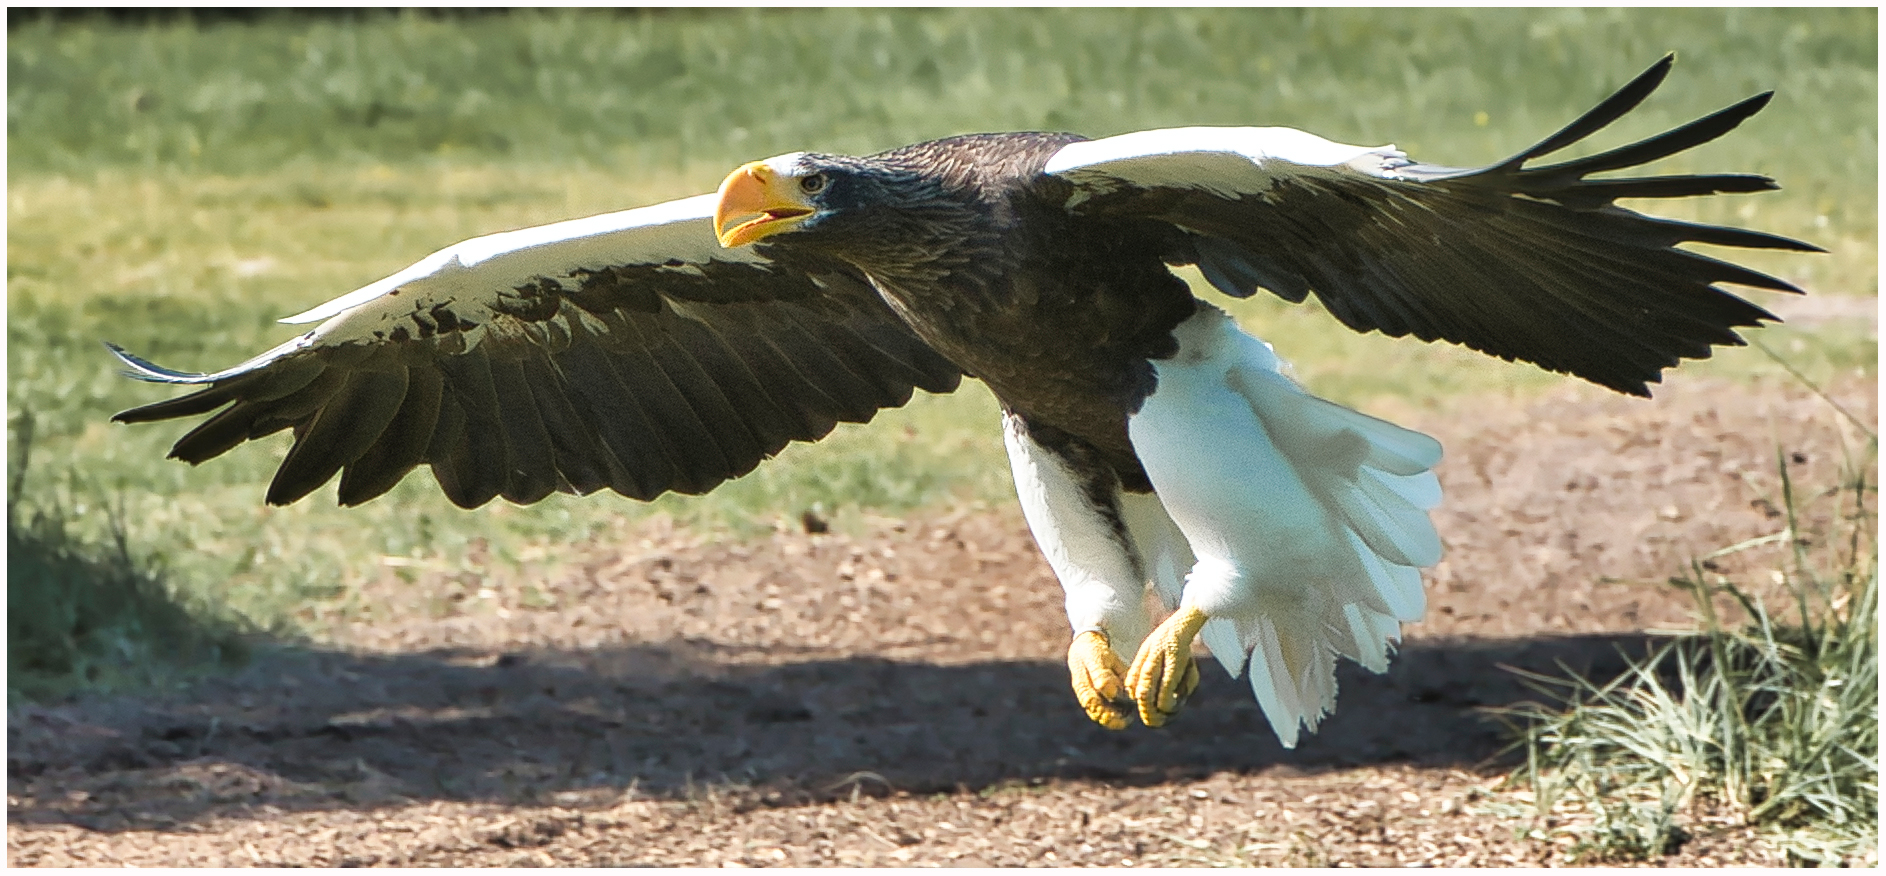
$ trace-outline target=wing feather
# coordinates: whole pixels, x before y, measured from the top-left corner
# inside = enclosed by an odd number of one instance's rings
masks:
[[[439,366],[446,379],[447,386],[464,415],[460,444],[452,449],[456,457],[454,464],[463,485],[480,504],[508,491],[515,466],[499,409],[499,400],[489,359],[481,356],[456,356],[440,360]]]
[[[826,393],[812,376],[802,373],[781,346],[789,342],[793,329],[776,314],[754,311],[743,314],[742,335],[731,346],[762,386],[768,397],[791,421],[793,440],[813,440],[830,432],[837,424],[842,403]]]
[[[355,461],[377,442],[398,413],[407,395],[409,380],[405,367],[387,370],[360,369],[349,373],[329,403],[314,411],[305,430],[297,426],[298,439],[278,469],[267,491],[271,504],[290,504],[331,479],[342,467]]]
[[[1517,168],[1526,161],[1558,151],[1586,138],[1612,123],[1634,109],[1661,85],[1673,65],[1674,54],[1664,57],[1591,109],[1560,130],[1504,163],[1508,167]]]
[[[115,420],[135,423],[211,414],[176,443],[171,455],[199,464],[251,439],[292,427],[296,440],[270,488],[269,502],[293,502],[341,474],[340,501],[355,505],[383,494],[414,468],[428,464],[451,502],[472,508],[499,496],[518,503],[536,502],[553,491],[584,493],[607,487],[642,500],[673,490],[697,494],[750,470],[794,440],[817,440],[842,420],[861,421],[908,400],[915,387],[941,393],[955,388],[962,373],[911,333],[855,270],[840,263],[720,247],[712,234],[712,195],[469,240],[433,254],[407,269],[285,321],[322,324],[253,359],[223,371],[198,375],[159,367],[112,346],[133,378],[198,387],[192,393],[121,412]]]
[[[382,433],[381,437],[343,469],[338,495],[340,504],[347,506],[358,505],[390,490],[413,469],[424,462],[435,431],[441,426],[443,379],[436,370],[423,368],[409,369],[406,392],[398,412]]]
[[[729,405],[741,414],[741,420],[756,442],[758,455],[753,461],[775,454],[795,439],[813,440],[824,433],[796,425],[797,417],[787,411],[767,388],[754,366],[742,352],[742,345],[728,338],[739,337],[735,326],[708,323],[697,320],[681,320],[676,323],[682,347],[702,352],[696,360],[726,398]]]
[[[830,400],[832,413],[841,421],[860,421],[881,404],[880,393],[869,380],[852,370],[847,363],[833,353],[821,324],[802,320],[800,314],[791,309],[782,309],[776,316],[790,328],[781,336],[773,338],[774,346],[792,365],[797,374],[817,387],[821,394]]]
[[[651,423],[658,424],[654,436],[674,463],[675,477],[667,489],[696,495],[708,488],[693,472],[711,470],[726,470],[729,464],[717,441],[682,392],[656,358],[654,347],[647,338],[642,320],[632,319],[625,324],[635,333],[634,342],[621,347],[613,358],[619,370],[631,385],[637,400],[647,412]]]
[[[258,435],[253,432],[258,413],[254,407],[233,406],[219,412],[191,429],[174,444],[169,457],[196,464],[219,455]]]
[[[298,414],[310,411],[299,394],[292,393],[278,398],[270,398],[253,405],[234,404],[187,433],[173,446],[170,456],[195,464],[216,456],[244,441],[263,437],[294,426]],[[335,391],[344,383],[344,373],[329,369],[324,369],[295,392],[323,398]],[[266,391],[268,384],[258,384]]]
[[[541,500],[560,488],[571,492],[571,487],[558,471],[551,439],[539,413],[534,394],[526,381],[521,360],[492,360],[490,369],[491,383],[497,404],[495,409],[509,449],[511,465],[506,489],[500,495],[515,504],[530,504]]]
[[[687,319],[672,319],[656,331],[645,333],[646,346],[655,365],[669,380],[693,421],[699,423],[705,442],[702,449],[712,448],[719,454],[714,464],[726,471],[733,472],[738,468],[738,460],[752,460],[755,464],[763,455],[762,448],[718,385],[679,342],[692,333],[686,332]],[[702,485],[700,492],[712,487],[710,483]]]
[[[499,470],[488,466],[489,460],[480,460],[475,455],[465,431],[469,418],[463,405],[454,394],[447,392],[441,395],[439,416],[426,454],[437,482],[450,501],[463,508],[478,507],[497,495],[502,486],[497,480]]]
[[[583,496],[605,488],[615,480],[610,468],[614,456],[597,442],[594,428],[579,415],[572,404],[569,386],[551,358],[530,357],[519,360],[524,380],[536,404],[536,411],[550,442],[557,471],[570,492]]]
[[[1672,60],[1667,57],[1564,129],[1505,161],[1477,170],[1417,164],[1392,147],[1350,147],[1284,128],[1154,130],[1065,146],[1048,163],[1046,173],[1071,183],[1066,208],[1079,216],[1162,220],[1185,234],[1206,281],[1239,298],[1263,287],[1294,303],[1312,293],[1343,323],[1359,331],[1450,341],[1508,360],[1523,360],[1640,396],[1681,358],[1706,358],[1714,345],[1741,345],[1736,329],[1775,320],[1767,311],[1717,287],[1726,283],[1798,294],[1793,284],[1743,266],[1679,248],[1684,243],[1805,251],[1819,248],[1772,234],[1644,216],[1614,204],[1620,198],[1656,199],[1771,190],[1773,180],[1751,174],[1689,174],[1588,180],[1591,174],[1634,168],[1724,136],[1766,106],[1770,94],[1757,95],[1670,131],[1593,155],[1539,167],[1527,163],[1587,138],[1639,104],[1663,81]]]
[[[794,346],[795,357],[811,366],[812,371],[827,380],[853,410],[862,413],[866,406],[881,407],[901,405],[908,397],[910,385],[874,368],[859,367],[864,362],[871,362],[878,358],[866,344],[840,324],[809,319],[807,314],[788,311],[784,316],[799,326],[803,334],[796,338]]]

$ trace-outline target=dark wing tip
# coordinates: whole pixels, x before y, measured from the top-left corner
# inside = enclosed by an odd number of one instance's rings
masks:
[[[1716,121],[1721,129],[1708,139],[1727,133],[1761,111],[1773,100],[1776,91],[1770,90],[1746,98],[1704,118],[1702,122]]]
[[[1812,243],[1788,237],[1758,232],[1748,232],[1748,236],[1756,240],[1732,245],[1738,245],[1750,248],[1761,248],[1825,254],[1831,252],[1827,249]],[[1705,240],[1698,242],[1710,242]]]
[[[1602,129],[1635,108],[1662,84],[1673,64],[1676,53],[1671,52],[1568,125],[1526,150],[1493,167],[1509,172],[1517,170],[1528,161],[1560,150]]]

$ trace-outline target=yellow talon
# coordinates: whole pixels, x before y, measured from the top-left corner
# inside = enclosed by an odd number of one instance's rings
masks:
[[[1122,680],[1126,672],[1126,666],[1113,651],[1106,633],[1089,629],[1075,636],[1067,654],[1073,690],[1086,713],[1095,723],[1112,730],[1124,729],[1127,723],[1127,712],[1114,704],[1124,691]]]
[[[1206,614],[1196,608],[1187,606],[1181,608],[1159,625],[1141,645],[1126,677],[1126,690],[1136,703],[1143,723],[1150,727],[1162,726],[1198,686],[1199,672],[1190,652],[1192,641],[1207,620]]]

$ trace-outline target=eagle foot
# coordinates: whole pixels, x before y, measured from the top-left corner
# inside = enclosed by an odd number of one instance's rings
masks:
[[[1150,727],[1163,726],[1199,685],[1199,671],[1190,650],[1192,642],[1208,617],[1195,607],[1181,608],[1157,627],[1141,645],[1126,676],[1126,690],[1137,704],[1142,723]]]
[[[1077,634],[1069,647],[1068,660],[1072,687],[1078,700],[1088,716],[1096,723],[1110,730],[1123,730],[1128,722],[1128,712],[1114,703],[1126,693],[1123,681],[1128,668],[1112,650],[1109,639],[1103,631],[1089,630]]]

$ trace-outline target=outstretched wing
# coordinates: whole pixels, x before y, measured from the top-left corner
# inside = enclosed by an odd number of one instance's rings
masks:
[[[1682,242],[1819,252],[1813,245],[1758,232],[1653,218],[1614,205],[1619,198],[1668,198],[1775,189],[1767,176],[1733,174],[1587,179],[1589,175],[1634,167],[1716,139],[1764,107],[1771,94],[1761,94],[1664,134],[1591,156],[1537,168],[1527,163],[1588,137],[1635,107],[1663,80],[1673,60],[1668,56],[1585,115],[1530,149],[1490,167],[1461,169],[1415,163],[1393,147],[1353,147],[1284,128],[1198,128],[1149,131],[1066,145],[1044,170],[1073,184],[1067,208],[1081,216],[1161,219],[1186,232],[1194,247],[1189,259],[1222,292],[1244,298],[1261,286],[1294,303],[1313,292],[1330,312],[1352,329],[1451,341],[1508,360],[1524,360],[1638,396],[1681,358],[1707,358],[1714,344],[1741,345],[1734,328],[1776,318],[1712,284],[1729,283],[1799,293],[1781,279],[1678,248]]]
[[[350,506],[382,495],[418,465],[429,465],[451,502],[470,509],[497,497],[528,504],[556,491],[584,493],[606,488],[643,500],[670,490],[698,494],[748,471],[793,440],[818,440],[841,421],[861,422],[909,400],[913,387],[944,393],[958,386],[961,371],[913,335],[853,268],[760,248],[721,249],[712,234],[713,194],[670,203],[468,240],[433,254],[409,268],[286,321],[321,325],[245,363],[208,375],[165,370],[112,347],[140,380],[206,387],[188,395],[122,412],[116,421],[141,422],[213,414],[177,441],[170,456],[199,464],[251,439],[292,428],[296,440],[268,489],[270,504],[293,503],[340,473],[339,501]]]

